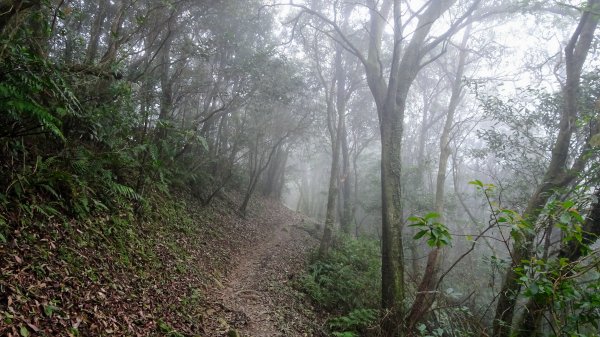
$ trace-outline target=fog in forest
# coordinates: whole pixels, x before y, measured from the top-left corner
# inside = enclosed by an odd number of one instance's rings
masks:
[[[301,229],[318,239],[304,272],[297,271],[295,287],[323,316],[322,331],[314,336],[598,336],[600,325],[599,187],[600,113],[599,40],[600,0],[574,1],[451,0],[285,0],[97,0],[0,0],[0,244],[0,251],[12,265],[18,254],[17,238],[35,224],[105,218],[144,219],[154,214],[172,215],[182,211],[160,212],[163,196],[189,195],[204,207],[227,208],[242,220],[263,211],[252,203],[261,198],[276,200],[303,216]],[[28,336],[38,324],[14,314],[9,276],[0,279],[0,319],[4,320],[0,333]]]

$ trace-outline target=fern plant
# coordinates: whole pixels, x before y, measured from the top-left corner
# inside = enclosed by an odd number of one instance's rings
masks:
[[[353,310],[346,315],[335,317],[329,320],[328,324],[330,329],[332,330],[332,334],[337,337],[350,337],[359,336],[361,332],[363,332],[370,326],[376,322],[378,315],[378,311],[374,309],[369,309],[361,308]]]

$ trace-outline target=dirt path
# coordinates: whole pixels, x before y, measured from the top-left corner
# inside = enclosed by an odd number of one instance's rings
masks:
[[[281,254],[280,248],[293,244],[289,226],[280,226],[267,241],[259,244],[243,258],[228,278],[230,280],[223,292],[222,299],[224,305],[229,308],[244,313],[247,319],[247,325],[241,329],[242,336],[252,337],[271,337],[280,336],[275,315],[276,304],[269,290],[269,278],[275,275],[283,276],[284,283],[289,273],[286,254]]]
[[[306,262],[310,249],[316,245],[317,241],[301,228],[302,221],[300,217],[290,218],[288,213],[287,217],[275,216],[262,226],[270,229],[265,231],[263,237],[248,238],[252,243],[240,253],[235,266],[228,274],[216,299],[220,304],[225,317],[221,321],[220,333],[212,336],[235,336],[236,330],[241,337],[318,336],[312,310],[300,294],[290,284],[298,277]]]

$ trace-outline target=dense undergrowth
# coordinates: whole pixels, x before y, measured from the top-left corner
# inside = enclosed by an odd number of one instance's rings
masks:
[[[80,69],[52,57],[38,42],[50,38],[50,22],[43,8],[9,13],[15,26],[0,30],[0,198],[0,336],[100,336],[104,335],[169,336],[203,335],[207,317],[205,301],[208,290],[220,277],[241,238],[227,236],[246,224],[232,209],[236,207],[228,197],[216,198],[210,207],[190,194],[212,193],[206,178],[194,174],[217,159],[204,156],[207,142],[201,137],[193,137],[167,123],[158,124],[150,117],[154,112],[140,108],[129,82],[120,80],[118,65],[100,68],[90,64]]]
[[[306,272],[298,281],[298,287],[308,295],[315,304],[330,315],[327,325],[333,336],[339,336],[348,337],[364,335],[368,330],[373,328],[378,318],[378,310],[380,299],[380,278],[381,268],[379,244],[375,241],[363,238],[356,239],[348,237],[341,237],[335,244],[333,248],[327,256],[322,258],[314,257]]]

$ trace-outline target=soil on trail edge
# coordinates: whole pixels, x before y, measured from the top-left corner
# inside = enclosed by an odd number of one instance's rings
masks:
[[[301,273],[305,265],[309,251],[318,242],[307,233],[311,232],[303,227],[306,223],[303,217],[278,205],[268,211],[269,215],[258,224],[265,229],[259,237],[247,238],[250,242],[237,256],[236,265],[228,274],[220,290],[215,293],[214,299],[220,307],[211,314],[217,314],[217,331],[211,331],[210,336],[272,337],[281,336],[322,336],[320,325],[310,305],[303,295],[295,290],[291,284]]]

